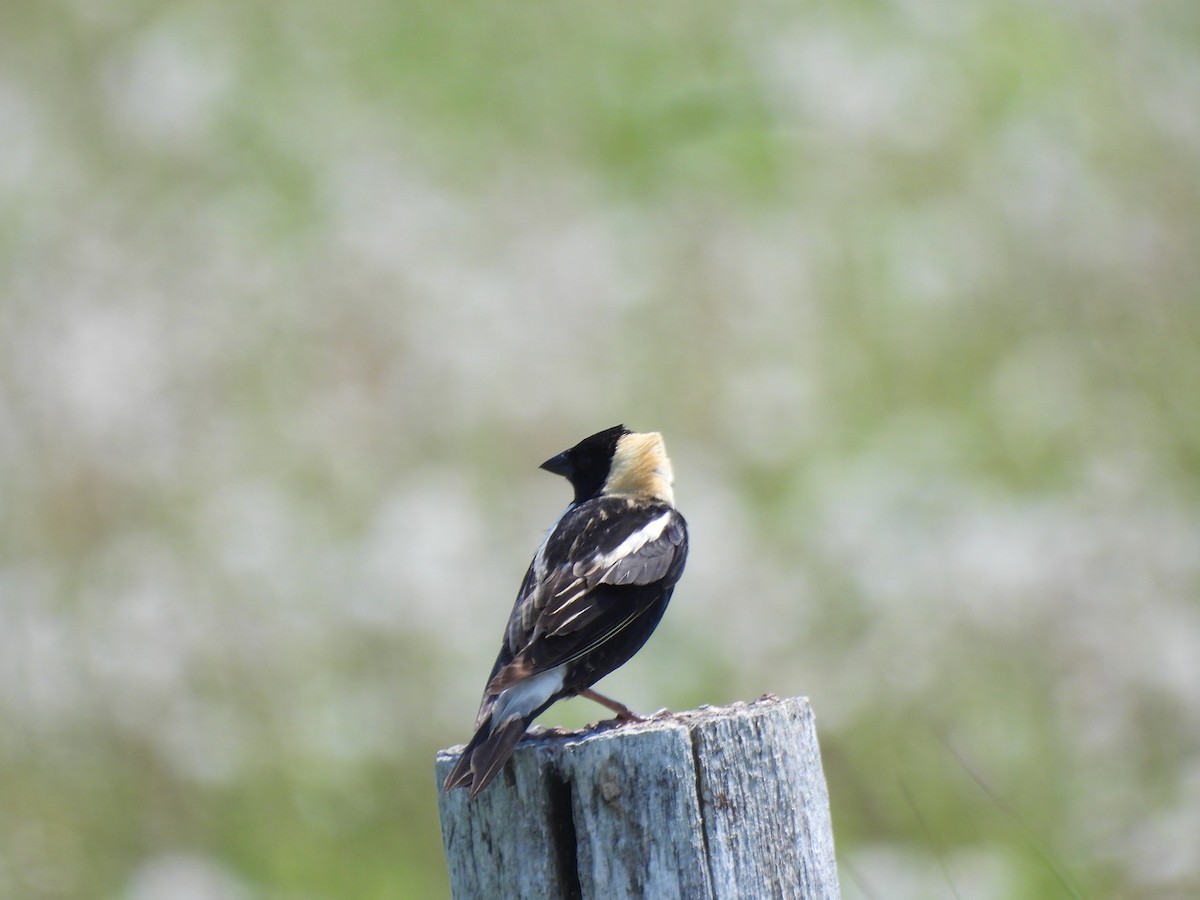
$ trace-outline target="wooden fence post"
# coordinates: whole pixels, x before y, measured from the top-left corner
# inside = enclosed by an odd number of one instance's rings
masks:
[[[501,776],[472,802],[462,790],[438,796],[443,838],[454,900],[525,898],[596,900],[611,898],[676,898],[683,900],[839,898],[828,798],[811,709],[805,697],[781,700],[768,696],[752,703],[673,714],[597,731],[526,738]],[[461,747],[438,753],[436,771],[439,787]]]

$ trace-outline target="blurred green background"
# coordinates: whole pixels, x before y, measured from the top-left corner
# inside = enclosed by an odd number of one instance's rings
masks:
[[[847,898],[1182,898],[1200,895],[1200,3],[909,0],[893,3],[499,3],[6,0],[0,43],[0,897],[211,900],[447,897],[432,771],[435,750],[465,740],[524,565],[569,495],[537,462],[616,421],[665,434],[693,536],[691,561],[667,618],[644,653],[601,686],[640,710],[804,693],[817,711]],[[577,726],[605,713],[574,700],[543,721]]]

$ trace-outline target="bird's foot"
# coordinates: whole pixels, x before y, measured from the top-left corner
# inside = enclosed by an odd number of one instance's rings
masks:
[[[621,722],[638,721],[644,721],[643,717],[635,713],[626,706],[608,697],[590,689],[585,689],[579,692],[579,696],[589,699],[604,706],[616,714],[616,719]]]

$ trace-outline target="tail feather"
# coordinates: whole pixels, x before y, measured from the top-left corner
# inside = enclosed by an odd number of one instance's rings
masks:
[[[456,764],[443,783],[443,793],[459,787],[466,787],[472,799],[494,780],[512,754],[531,720],[519,715],[512,715],[493,729],[490,717],[482,723],[460,756]]]

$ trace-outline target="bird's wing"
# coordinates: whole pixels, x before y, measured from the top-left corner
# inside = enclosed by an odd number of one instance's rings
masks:
[[[682,569],[687,549],[686,525],[682,517],[666,503],[638,503],[622,498],[600,498],[569,512],[549,536],[529,570],[510,621],[507,644],[512,657],[496,670],[486,692],[491,696],[532,675],[574,660],[611,638],[661,599],[661,591],[623,589],[660,583],[664,591],[674,585]]]

